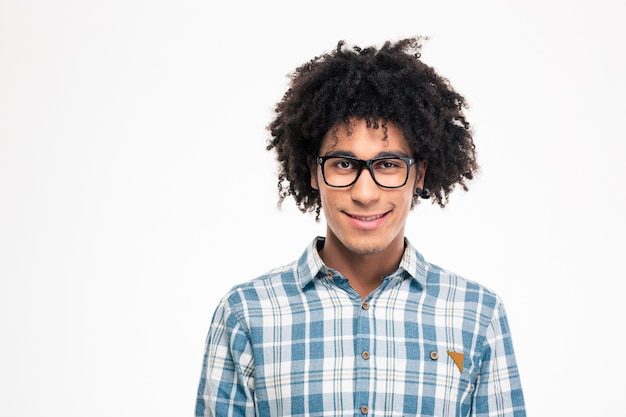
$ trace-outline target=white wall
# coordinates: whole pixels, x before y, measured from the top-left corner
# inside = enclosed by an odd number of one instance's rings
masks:
[[[446,210],[422,203],[412,215],[407,234],[430,260],[495,289],[504,300],[509,314],[529,410],[535,416],[619,415],[626,364],[621,360],[626,316],[622,293],[625,221],[624,156],[625,40],[622,5],[616,1],[435,2],[421,1],[212,2],[195,0],[27,1],[0,0],[0,416],[192,416],[206,332],[218,299],[229,287],[297,257],[312,237],[325,229],[310,216],[299,213],[290,199],[277,211],[273,159],[264,149],[271,109],[286,87],[286,74],[309,58],[333,48],[341,38],[364,46],[415,34],[430,36],[422,56],[468,98],[482,170],[469,193],[455,192]]]

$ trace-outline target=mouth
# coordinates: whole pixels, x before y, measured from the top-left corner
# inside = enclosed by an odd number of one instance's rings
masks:
[[[344,214],[354,221],[362,224],[369,223],[378,223],[382,222],[387,215],[392,212],[390,210],[383,213],[371,214],[365,214],[349,213],[346,211],[344,211]]]
[[[344,212],[352,226],[359,230],[368,231],[376,230],[382,226],[386,221],[387,216],[392,212],[388,211],[380,214],[363,215],[359,214],[352,214]]]
[[[373,221],[382,218],[386,213],[376,215],[368,216],[361,216],[353,215],[346,213],[348,216],[354,219],[361,221]]]

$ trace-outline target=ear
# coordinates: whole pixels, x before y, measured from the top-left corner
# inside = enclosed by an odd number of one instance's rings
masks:
[[[419,187],[419,188],[423,188],[426,173],[428,164],[428,161],[424,160],[420,160],[422,161],[419,161],[416,167],[417,174],[415,186],[414,188]]]
[[[318,165],[314,158],[309,158],[308,165],[309,165],[310,177],[310,183],[312,188],[316,190],[319,190],[317,170]]]

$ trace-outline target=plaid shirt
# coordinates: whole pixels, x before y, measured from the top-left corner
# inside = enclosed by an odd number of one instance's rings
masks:
[[[235,287],[223,298],[215,312],[208,336],[197,399],[196,416],[359,416],[363,417],[392,416],[525,416],[524,400],[505,311],[500,299],[490,290],[426,262],[408,241],[398,270],[384,279],[381,285],[363,301],[339,272],[325,266],[318,253],[315,239],[296,262]]]

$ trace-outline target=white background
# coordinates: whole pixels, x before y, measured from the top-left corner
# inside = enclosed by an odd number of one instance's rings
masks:
[[[406,234],[430,261],[491,287],[503,298],[509,315],[529,412],[533,416],[624,416],[624,250],[625,221],[624,124],[626,81],[624,13],[620,1],[435,2],[417,1],[214,2],[203,0],[18,1],[0,0],[0,416],[192,416],[206,333],[217,300],[232,286],[296,258],[314,236],[325,232],[312,216],[300,214],[290,199],[278,211],[273,156],[264,150],[273,105],[281,98],[290,70],[316,55],[334,48],[339,39],[365,46],[413,35],[428,35],[422,59],[443,74],[468,99],[482,171],[468,193],[455,191],[446,210],[423,203],[411,214]]]

